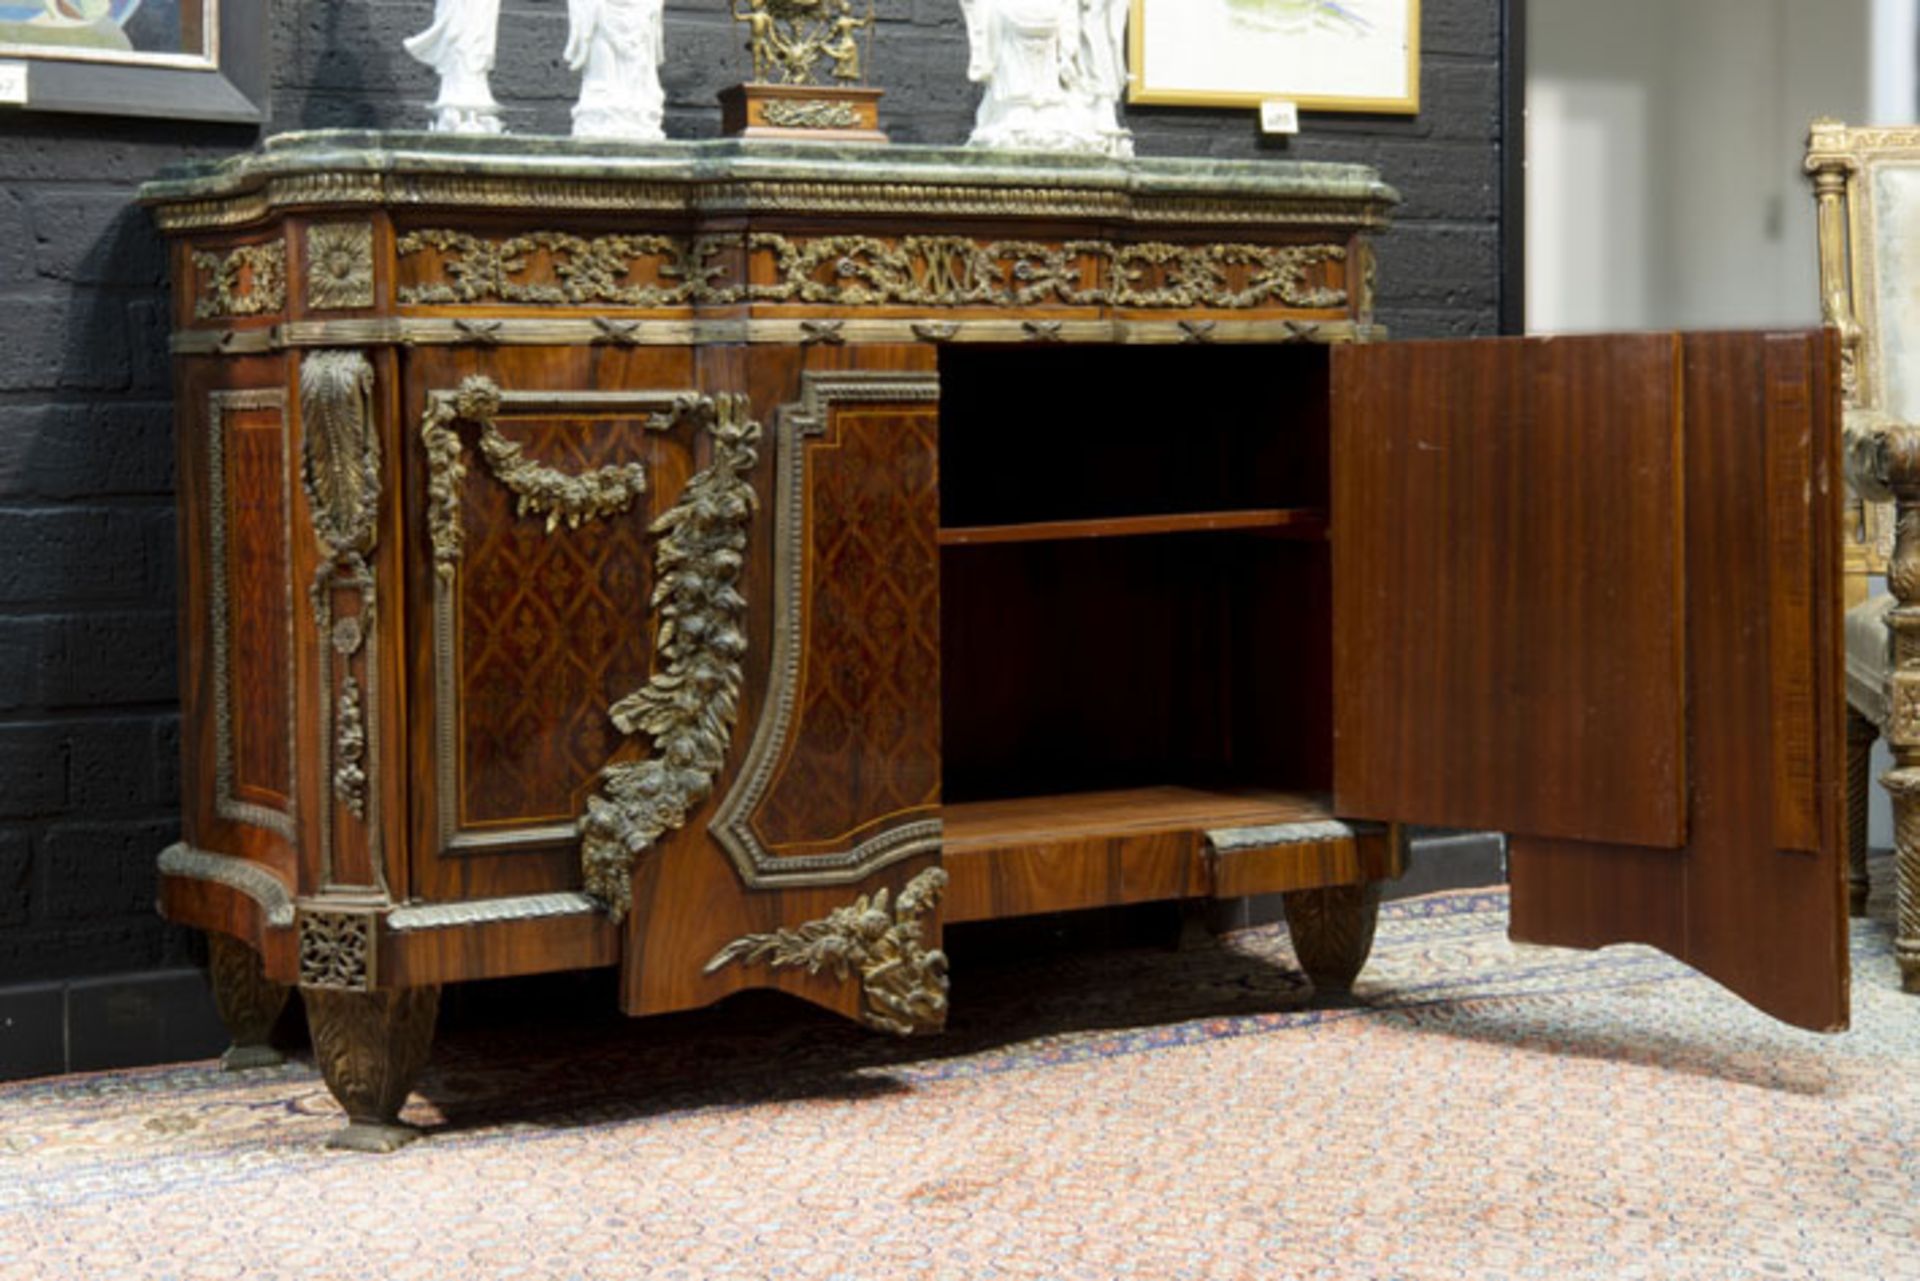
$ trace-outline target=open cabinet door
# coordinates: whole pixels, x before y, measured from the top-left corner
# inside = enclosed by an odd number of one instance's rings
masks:
[[[1333,490],[1336,810],[1346,816],[1506,831],[1511,836],[1512,934],[1517,941],[1586,947],[1637,940],[1670,952],[1780,1019],[1814,1029],[1843,1029],[1849,1008],[1845,895],[1837,352],[1827,334],[1668,335],[1386,344],[1334,353]]]

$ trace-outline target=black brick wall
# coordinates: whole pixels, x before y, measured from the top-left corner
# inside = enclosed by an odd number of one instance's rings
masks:
[[[176,832],[177,756],[171,438],[162,245],[131,198],[139,182],[165,165],[249,147],[255,134],[228,127],[0,112],[0,985],[175,965],[189,957],[189,942],[153,916],[153,855]],[[1499,312],[1501,0],[1424,0],[1423,111],[1418,118],[1309,116],[1302,136],[1280,143],[1260,139],[1251,113],[1164,108],[1130,113],[1141,153],[1351,160],[1375,164],[1406,198],[1396,229],[1381,241],[1381,317],[1400,336],[1492,333]],[[426,25],[431,0],[279,1],[274,8],[275,79],[271,129],[417,126],[434,82],[400,50],[399,39]],[[960,143],[970,128],[974,90],[964,79],[965,41],[957,0],[885,0],[872,74],[888,91],[883,120],[896,142]],[[515,132],[564,132],[574,85],[559,63],[565,28],[565,0],[506,0],[495,88]],[[716,90],[742,77],[743,57],[723,0],[669,0],[668,132],[675,137],[717,133]]]

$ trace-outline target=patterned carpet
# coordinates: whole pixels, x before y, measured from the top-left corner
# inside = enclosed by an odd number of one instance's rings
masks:
[[[1886,916],[1855,924],[1855,1031],[1824,1038],[1779,1026],[1654,952],[1624,948],[1591,955],[1516,948],[1504,941],[1505,897],[1483,891],[1389,905],[1354,1007],[1307,1011],[1282,933],[1252,930],[1217,944],[1076,950],[1003,961],[956,937],[954,1030],[939,1041],[883,1041],[775,998],[745,998],[697,1015],[634,1022],[605,1016],[606,993],[582,983],[576,1010],[549,986],[543,1016],[451,1030],[407,1115],[434,1136],[386,1159],[328,1152],[319,1145],[338,1117],[309,1064],[229,1076],[200,1064],[0,1087],[0,1278],[194,1278],[1143,1278],[1714,1278],[1920,1279],[1920,1001],[1897,993]]]

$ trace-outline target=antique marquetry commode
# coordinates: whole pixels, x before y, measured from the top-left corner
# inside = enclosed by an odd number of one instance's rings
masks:
[[[1827,348],[1822,337],[1440,346],[1373,343],[1371,244],[1395,197],[1367,168],[1278,162],[1112,161],[954,150],[717,142],[627,146],[319,132],[152,183],[144,198],[172,242],[182,564],[185,840],[161,854],[162,910],[212,934],[215,987],[247,1063],[291,986],[299,985],[348,1145],[388,1147],[448,981],[615,966],[629,1013],[692,1008],[751,985],[774,986],[895,1033],[939,1028],[947,1006],[941,924],[1131,902],[1284,893],[1301,962],[1321,987],[1349,984],[1369,948],[1378,881],[1400,870],[1396,821],[1486,824],[1515,832],[1515,933],[1544,942],[1654,941],[1796,1022],[1843,1024],[1835,798],[1825,551],[1767,539],[1768,521],[1824,504]],[[1693,682],[1725,610],[1771,620],[1774,661],[1735,655],[1726,715]],[[1757,465],[1705,389],[1774,404],[1783,378],[1802,392]],[[1769,501],[1688,522],[1697,448]],[[1714,935],[1699,918],[1736,876],[1783,941]],[[1678,566],[1710,553],[1737,595],[1676,619]],[[1792,700],[1783,732],[1756,737],[1740,710],[1772,693]],[[1756,803],[1733,814],[1692,803],[1700,779]],[[1453,723],[1471,749],[1432,753],[1433,726]],[[1563,571],[1567,555],[1609,563],[1613,577]]]

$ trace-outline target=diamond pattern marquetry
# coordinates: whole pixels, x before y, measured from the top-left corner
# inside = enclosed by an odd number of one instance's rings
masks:
[[[608,718],[607,707],[647,681],[651,630],[646,626],[650,547],[646,524],[660,508],[659,486],[679,486],[686,470],[677,448],[645,435],[640,418],[566,420],[502,418],[500,430],[540,463],[574,473],[641,459],[656,490],[628,513],[547,532],[543,518],[515,515],[515,497],[479,466],[470,467],[462,495],[467,546],[459,574],[457,657],[460,680],[461,826],[483,827],[569,820],[578,814],[580,794],[593,782],[623,738]]]
[[[776,856],[838,851],[879,821],[937,805],[939,797],[939,621],[934,414],[848,405],[835,410],[826,440],[808,445],[807,460],[810,498],[805,652],[791,746],[752,822],[763,843]]]

